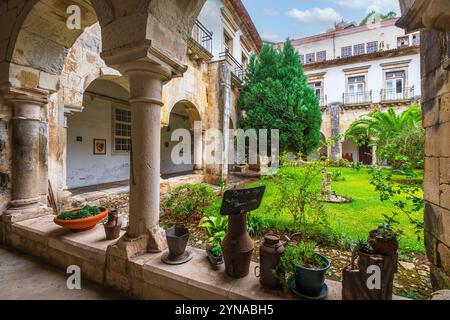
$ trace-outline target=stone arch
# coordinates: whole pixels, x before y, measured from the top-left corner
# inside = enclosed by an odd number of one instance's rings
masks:
[[[18,5],[19,14],[12,28],[10,38],[9,45],[6,53],[5,60],[23,66],[29,67],[55,75],[60,74],[63,68],[65,58],[69,49],[83,32],[84,29],[99,21],[101,25],[104,25],[113,19],[113,13],[111,5],[108,1],[92,0],[88,2],[79,0],[52,1],[51,3],[47,0],[30,0]],[[81,30],[69,30],[66,25],[67,8],[71,5],[78,5],[81,9]]]
[[[99,42],[101,37],[99,24],[96,24],[86,29],[84,33],[79,37],[73,46],[69,49],[60,78],[60,90],[62,103],[74,110],[82,109],[83,96],[85,91],[91,83],[98,79],[103,80],[108,80],[116,83],[129,92],[129,84],[127,79],[121,75],[118,71],[107,66],[96,49],[95,43]]]
[[[174,109],[178,106],[182,105],[186,110],[187,113],[189,117],[190,129],[193,130],[194,128],[194,122],[197,121],[202,121],[202,118],[199,109],[196,105],[196,104],[188,100],[182,99],[184,100],[180,100],[173,105],[167,112],[167,124],[169,124],[170,115]]]

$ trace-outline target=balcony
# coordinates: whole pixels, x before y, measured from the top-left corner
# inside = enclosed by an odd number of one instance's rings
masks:
[[[205,61],[209,61],[213,56],[212,52],[212,48],[213,32],[209,31],[200,21],[196,21],[189,40],[188,41],[188,54],[191,59],[200,63]]]
[[[322,96],[317,96],[317,97],[319,101],[319,106],[322,108],[327,106],[327,95],[320,95]]]
[[[410,87],[405,87],[400,90],[394,89],[390,90],[382,89],[380,94],[381,96],[381,102],[387,102],[404,101],[413,100],[414,98],[414,86]]]
[[[343,93],[343,104],[346,105],[362,105],[371,104],[372,102],[372,89],[371,91],[352,93]]]
[[[241,82],[245,81],[244,80],[245,76],[244,68],[228,50],[224,52],[220,53],[220,59],[221,59],[227,62],[231,67],[231,71],[233,76],[239,80]]]

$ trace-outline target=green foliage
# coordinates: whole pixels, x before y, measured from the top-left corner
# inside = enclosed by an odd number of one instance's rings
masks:
[[[345,176],[344,178],[343,174],[341,170],[333,170],[329,173],[331,173],[331,177],[332,181],[337,182],[341,181],[345,181]]]
[[[309,154],[320,143],[320,130],[322,118],[318,99],[312,89],[308,87],[307,80],[302,66],[299,62],[299,56],[293,47],[290,41],[286,41],[282,51],[278,51],[267,45],[264,46],[257,57],[253,56],[250,60],[246,80],[240,95],[239,104],[240,108],[246,111],[246,115],[238,121],[242,129],[279,129],[280,152],[288,150],[297,153]]]
[[[251,237],[256,237],[260,236],[261,232],[261,229],[265,228],[267,225],[266,221],[260,216],[251,213],[247,213],[247,228],[248,232]]]
[[[414,168],[419,169],[423,169],[425,154],[424,156],[425,136],[425,130],[420,126],[411,128],[407,127],[400,131],[397,136],[393,137],[385,143],[380,151],[380,160],[385,160],[395,168],[399,168],[404,162],[404,157],[405,157],[414,164]]]
[[[424,208],[423,191],[422,186],[412,183],[397,183],[393,178],[393,174],[399,174],[404,176],[406,180],[411,180],[417,177],[416,173],[413,169],[414,166],[407,157],[402,157],[403,162],[400,169],[396,169],[386,172],[379,168],[373,168],[369,170],[371,176],[369,183],[373,185],[378,193],[382,202],[390,202],[395,208],[390,214],[384,213],[384,224],[378,229],[384,232],[393,232],[397,234],[401,234],[402,230],[398,228],[394,228],[394,225],[399,225],[398,217],[401,213],[406,216],[415,229],[415,233],[420,241],[424,226],[421,217]]]
[[[327,218],[322,200],[321,187],[315,183],[316,179],[321,176],[324,168],[322,161],[312,159],[302,167],[303,171],[303,175],[297,175],[281,170],[273,180],[278,189],[278,196],[272,209],[276,216],[284,212],[288,212],[292,218],[296,231],[303,231],[308,224],[327,224]]]
[[[228,226],[228,219],[223,216],[208,216],[210,217],[205,216],[201,220],[198,227],[204,228],[206,233],[207,241],[210,247],[212,253],[217,256],[221,255],[222,250],[221,248],[221,244],[226,234]]]
[[[100,208],[93,206],[86,205],[85,207],[79,210],[71,212],[65,212],[61,213],[58,217],[58,219],[67,220],[73,220],[77,219],[88,218],[99,214],[103,211]]]
[[[386,14],[377,13],[377,12],[373,10],[369,13],[368,13],[366,17],[361,21],[360,25],[366,25],[373,22],[373,20],[378,21],[382,21],[388,19],[394,18],[397,16],[396,12],[392,11],[391,11]]]
[[[207,184],[185,184],[177,187],[172,191],[171,191],[162,204],[163,208],[171,209],[174,215],[185,215],[191,213],[198,214],[202,214],[207,207],[213,203],[216,198],[216,195],[213,189]]]
[[[274,270],[272,271],[274,275],[282,285],[286,293],[289,289],[288,284],[288,280],[290,276],[294,275],[296,271],[299,267],[303,267],[319,269],[326,267],[326,263],[320,256],[316,255],[314,251],[317,243],[311,242],[300,242],[298,245],[290,244],[286,246],[285,251],[278,264]]]
[[[394,109],[391,108],[384,112],[379,110],[374,111],[368,115],[362,117],[351,124],[345,135],[345,139],[353,139],[360,145],[365,143],[370,139],[374,140],[369,144],[377,146],[377,155],[380,160],[385,160],[391,165],[396,166],[400,163],[397,158],[397,155],[404,156],[408,156],[420,166],[421,161],[423,161],[424,131],[421,129],[422,113],[419,105],[413,105],[401,114],[397,114]]]

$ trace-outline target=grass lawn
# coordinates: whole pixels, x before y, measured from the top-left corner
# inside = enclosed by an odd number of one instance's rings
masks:
[[[349,204],[326,204],[325,208],[329,216],[329,221],[334,232],[341,234],[351,239],[367,238],[368,232],[376,227],[383,222],[382,213],[391,213],[394,208],[390,203],[380,201],[379,195],[369,183],[370,176],[367,169],[363,169],[356,171],[350,168],[330,168],[329,171],[340,170],[346,181],[332,182],[332,189],[339,195],[348,196],[352,198],[353,202]],[[289,225],[292,220],[291,216],[287,213],[282,213],[276,216],[263,209],[272,206],[277,196],[277,190],[273,182],[267,181],[258,181],[247,187],[254,187],[262,185],[266,185],[266,191],[261,208],[253,213],[263,216],[273,225],[281,228],[286,225]],[[399,227],[404,233],[400,240],[400,249],[407,251],[418,253],[424,253],[423,236],[421,241],[418,240],[413,227],[405,215],[400,214],[397,219],[400,223]],[[303,168],[298,167],[282,168],[292,173],[301,175]],[[221,202],[220,200],[207,210],[206,214],[217,212]],[[321,183],[319,177],[317,184]],[[422,220],[421,212],[420,216]]]

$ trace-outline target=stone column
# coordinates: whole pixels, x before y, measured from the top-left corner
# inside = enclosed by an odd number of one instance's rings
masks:
[[[220,70],[220,82],[223,105],[223,121],[222,125],[223,143],[222,157],[221,174],[221,179],[226,182],[228,175],[228,168],[229,160],[228,162],[230,142],[229,141],[229,135],[230,131],[229,128],[230,124],[231,104],[231,67],[229,63],[225,60],[221,65]]]
[[[46,154],[47,146],[42,143],[47,140],[41,138],[42,108],[47,102],[47,92],[36,90],[30,90],[14,89],[10,88],[5,96],[5,100],[10,102],[13,108],[12,156],[12,181],[11,200],[6,214],[10,221],[20,221],[35,217],[46,213],[47,206],[42,202],[43,190],[40,189],[40,173],[41,163]]]
[[[160,252],[167,247],[164,229],[159,226],[160,208],[160,161],[161,121],[162,93],[163,83],[171,79],[171,70],[163,65],[142,61],[136,61],[119,65],[120,71],[130,82],[130,103],[132,115],[132,147],[130,163],[130,181],[129,226],[124,240],[133,241],[140,247],[135,249],[140,253],[145,252]]]
[[[372,165],[375,166],[376,166],[378,162],[377,159],[377,147],[378,146],[374,145],[372,147]]]
[[[194,144],[193,142],[194,148],[193,152],[194,154],[194,171],[198,171],[198,173],[202,173],[203,169],[203,163],[204,165],[203,157],[204,159],[203,152],[204,148],[203,147],[204,133],[201,127],[201,124],[198,128],[197,126],[197,122],[196,125],[194,129]]]
[[[329,108],[330,108],[331,126],[331,137],[335,143],[331,147],[331,152],[330,157],[333,162],[338,162],[342,157],[342,144],[340,140],[340,107],[341,107],[340,103],[332,103]]]

